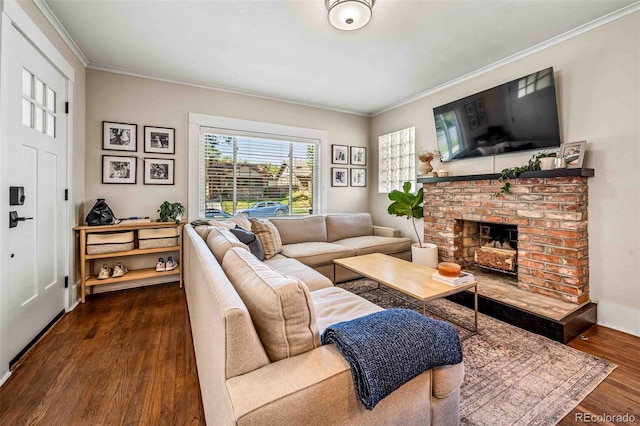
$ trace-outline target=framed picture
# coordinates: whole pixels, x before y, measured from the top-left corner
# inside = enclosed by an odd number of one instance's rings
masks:
[[[350,161],[351,165],[359,165],[363,166],[366,165],[366,148],[364,147],[350,146]]]
[[[137,168],[137,157],[102,155],[102,183],[107,184],[136,184]]]
[[[143,183],[146,185],[174,185],[174,174],[175,160],[171,159],[151,158],[144,158],[144,175]]]
[[[366,168],[350,168],[350,185],[353,187],[366,187]]]
[[[584,154],[586,150],[586,141],[580,141],[578,142],[566,143],[561,146],[561,152],[560,156],[565,158],[568,168],[580,168],[583,166],[584,158]]]
[[[476,112],[475,107],[473,102],[465,105],[465,109],[467,116],[471,117],[471,116],[475,115]]]
[[[483,98],[482,98],[475,100],[475,107],[476,113],[479,113],[484,112],[484,103]]]
[[[332,164],[348,164],[349,160],[348,155],[348,147],[344,145],[332,145]]]
[[[144,126],[144,153],[151,153],[175,154],[175,129],[171,128]]]
[[[332,186],[337,187],[348,187],[348,168],[331,168],[332,182]]]
[[[478,121],[479,125],[483,125],[487,124],[487,120],[486,115],[485,113],[481,113],[479,114],[478,115]]]
[[[474,116],[475,117],[471,117],[469,120],[470,129],[472,130],[476,129],[479,125],[478,120],[478,118]]]
[[[103,121],[103,149],[106,150],[128,151],[137,152],[137,125],[135,124],[122,123]]]

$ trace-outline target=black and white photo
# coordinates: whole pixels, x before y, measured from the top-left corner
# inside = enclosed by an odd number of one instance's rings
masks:
[[[116,156],[102,155],[102,183],[107,184],[136,184],[137,166],[137,157]]]
[[[106,150],[128,151],[137,152],[137,125],[133,124],[103,121],[103,149]]]
[[[351,160],[350,158],[351,165],[359,165],[363,166],[366,165],[366,148],[364,147],[350,146],[350,152]]]
[[[332,186],[337,187],[344,187],[348,186],[348,168],[332,168]]]
[[[144,184],[151,185],[149,184],[158,185],[174,185],[174,172],[175,160],[171,159],[149,158],[144,158]]]
[[[366,168],[350,168],[351,177],[350,181],[351,179],[350,185],[353,187],[366,187]]]
[[[349,164],[348,151],[348,146],[344,145],[332,145],[332,164]]]
[[[171,128],[144,126],[144,153],[151,153],[175,154],[175,129]]]

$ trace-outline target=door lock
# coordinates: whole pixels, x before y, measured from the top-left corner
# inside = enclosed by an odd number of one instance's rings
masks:
[[[18,217],[18,215],[17,211],[10,211],[9,214],[9,228],[12,228],[17,227],[18,223],[19,222],[33,219],[33,217]]]

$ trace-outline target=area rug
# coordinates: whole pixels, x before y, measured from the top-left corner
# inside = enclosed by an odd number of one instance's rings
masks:
[[[493,426],[500,425],[554,425],[564,417],[617,367],[613,364],[541,336],[526,331],[480,313],[478,323],[479,331],[476,335],[454,324],[461,336],[466,374],[461,390],[460,421],[463,425]],[[401,307],[422,311],[411,298],[389,289],[380,289],[375,281],[360,279],[338,285],[343,288],[357,294],[384,308]],[[453,320],[469,329],[473,328],[473,310],[443,299],[427,303],[427,315],[444,320]]]

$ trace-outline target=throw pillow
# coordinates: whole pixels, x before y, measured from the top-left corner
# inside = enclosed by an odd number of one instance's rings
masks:
[[[250,219],[251,223],[251,231],[256,234],[258,238],[259,238],[265,253],[265,261],[271,258],[282,251],[282,242],[277,228],[271,223],[267,221],[266,222],[262,222],[256,219]]]
[[[237,248],[232,248],[227,252],[222,263],[222,267],[247,308],[266,353],[272,362],[306,352],[320,346],[319,335],[313,301],[306,285],[299,280],[276,271],[258,260],[252,254]]]
[[[251,230],[251,223],[247,217],[240,213],[239,213],[235,215],[229,220],[231,221],[242,228],[246,230]]]
[[[253,232],[246,230],[238,225],[233,229],[229,229],[240,241],[248,246],[250,251],[258,260],[263,261],[265,260],[265,253],[259,238]]]
[[[240,242],[238,238],[227,229],[224,228],[212,227],[207,237],[207,245],[219,263],[221,263],[227,251],[233,247],[240,247],[248,252],[249,248],[244,243]]]

